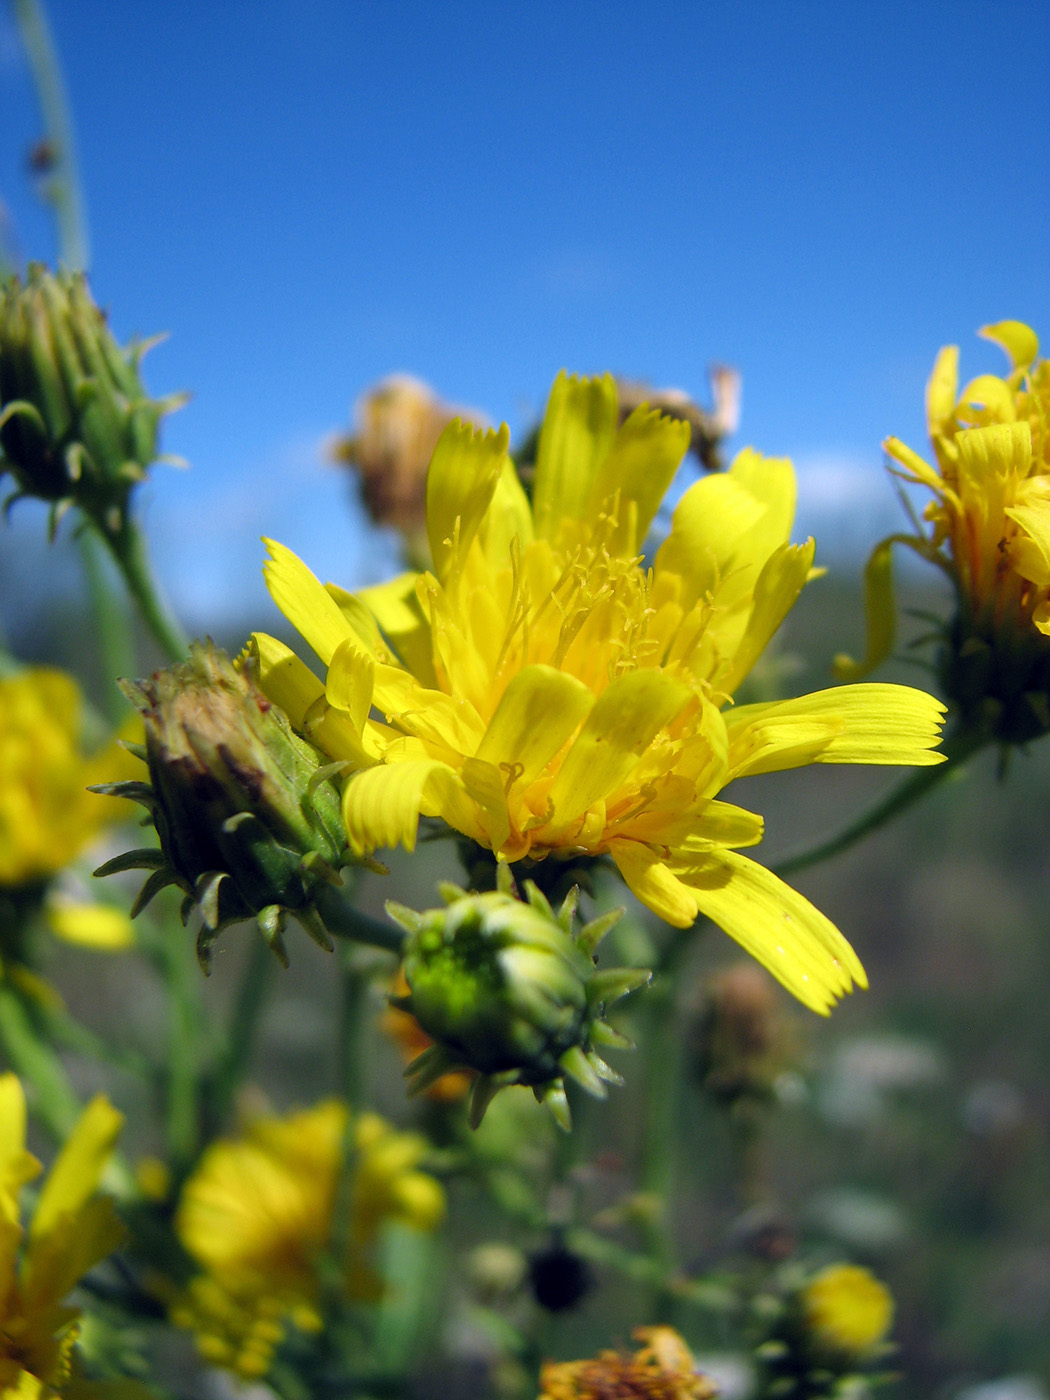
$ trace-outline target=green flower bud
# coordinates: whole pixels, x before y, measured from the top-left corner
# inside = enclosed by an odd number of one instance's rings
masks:
[[[156,458],[159,419],[185,402],[181,394],[157,401],[148,396],[139,377],[139,364],[148,344],[120,348],[107,327],[105,316],[93,302],[83,273],[50,273],[42,264],[31,264],[25,286],[15,277],[0,290],[0,474],[9,470],[18,486],[6,505],[24,495],[52,502],[52,532],[65,509],[74,502],[102,528],[116,533],[126,516],[129,493]]]
[[[526,882],[527,904],[516,898],[508,867],[500,866],[498,890],[472,895],[453,885],[441,886],[447,908],[417,913],[388,901],[387,910],[408,932],[403,964],[410,995],[391,1000],[413,1015],[434,1043],[405,1070],[415,1092],[421,1092],[451,1068],[463,1066],[479,1071],[471,1099],[471,1124],[477,1126],[496,1091],[511,1084],[528,1084],[564,1128],[571,1126],[564,1081],[567,1075],[595,1096],[605,1097],[605,1082],[623,1082],[597,1054],[596,1045],[627,1047],[631,1044],[603,1020],[605,1006],[650,980],[650,972],[638,969],[596,970],[593,955],[599,941],[623,913],[619,909],[572,932],[579,890],[572,890],[557,914],[533,882]]]
[[[291,911],[311,936],[327,950],[332,947],[313,900],[320,881],[339,884],[338,867],[344,863],[345,847],[338,787],[314,746],[294,733],[285,714],[260,693],[247,668],[237,669],[226,654],[210,644],[192,646],[190,661],[159,671],[147,680],[121,683],[123,690],[145,719],[145,746],[140,754],[149,766],[149,783],[116,783],[95,790],[140,801],[149,810],[160,839],[160,850],[132,851],[109,862],[95,873],[102,875],[133,868],[153,868],[132,912],[135,916],[164,887],[173,883],[184,889],[183,922],[197,905],[203,920],[197,947],[201,964],[207,970],[214,938],[224,926],[253,917],[282,962],[288,963],[282,936],[285,915]]]

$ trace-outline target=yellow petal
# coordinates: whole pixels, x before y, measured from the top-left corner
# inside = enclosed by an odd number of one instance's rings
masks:
[[[1036,360],[1039,350],[1039,342],[1038,337],[1032,328],[1018,321],[1007,320],[981,327],[978,334],[1002,347],[1010,357],[1015,369],[1026,368]]]
[[[1020,575],[1042,587],[1050,586],[1050,502],[1043,500],[1033,500],[1033,502],[1006,509],[1005,514],[1020,526],[1025,535],[1013,539],[1009,546],[1009,557]]]
[[[916,452],[893,435],[883,440],[882,449],[903,467],[908,476],[940,495],[945,495],[945,484],[940,474],[920,457]]]
[[[937,433],[953,418],[957,399],[959,350],[957,346],[945,346],[939,351],[934,367],[926,388],[926,411],[928,428],[931,436]]]
[[[54,933],[69,942],[103,951],[121,951],[133,946],[136,940],[133,925],[125,912],[108,905],[68,903],[57,898],[47,900],[46,918]]]
[[[556,823],[570,822],[597,801],[611,792],[625,779],[660,729],[669,723],[692,695],[689,689],[666,673],[658,670],[640,670],[613,679],[591,709],[581,731],[564,760],[550,791]]]
[[[518,672],[508,684],[477,751],[477,757],[499,768],[506,768],[516,783],[529,784],[570,738],[593,705],[593,696],[588,687],[569,674],[546,665],[529,665]]]
[[[588,510],[594,517],[618,493],[621,526],[617,543],[621,554],[634,555],[644,542],[653,518],[689,446],[691,434],[689,424],[643,407],[634,410],[616,434],[610,451],[595,473]]]
[[[258,661],[259,682],[265,694],[287,714],[294,729],[303,734],[333,759],[345,760],[360,766],[369,766],[378,756],[358,732],[347,714],[330,707],[325,701],[325,686],[302,661],[281,642],[264,634],[253,634],[249,642],[249,648]]]
[[[18,1193],[23,1185],[39,1174],[41,1164],[25,1149],[26,1105],[21,1083],[13,1073],[0,1074],[0,1222],[17,1223],[19,1218]]]
[[[698,905],[695,893],[671,872],[662,856],[649,846],[639,841],[615,839],[609,842],[609,853],[628,887],[639,900],[666,922],[676,928],[688,928],[695,922],[698,912]]]
[[[686,610],[706,594],[713,595],[723,610],[739,607],[747,600],[760,571],[773,552],[787,542],[795,507],[795,478],[791,463],[785,459],[768,459],[748,447],[735,458],[728,473],[715,473],[696,482],[683,496],[674,513],[671,532],[655,557],[655,571],[676,573],[684,580],[678,602]]]
[[[698,909],[732,936],[806,1006],[825,1015],[838,997],[851,991],[854,983],[866,988],[867,976],[852,947],[834,925],[808,901],[764,867],[737,853],[725,850],[688,869],[678,871],[679,878],[695,893]]]
[[[733,777],[776,771],[816,763],[844,763],[930,765],[943,762],[943,755],[932,751],[939,740],[946,707],[936,698],[912,687],[874,683],[860,683],[825,690],[795,699],[740,707],[725,714],[730,741],[730,770]]]
[[[30,1242],[39,1239],[61,1224],[66,1216],[80,1210],[97,1188],[103,1172],[114,1149],[123,1123],[123,1116],[100,1094],[88,1104],[53,1164],[40,1194],[30,1227]]]
[[[530,504],[513,464],[509,459],[505,459],[490,506],[482,526],[483,545],[486,555],[501,567],[510,559],[513,542],[517,540],[523,549],[533,540],[533,519]]]
[[[613,378],[607,374],[599,378],[584,378],[567,375],[563,370],[557,377],[552,388],[538,442],[533,498],[533,513],[536,536],[556,542],[563,519],[580,520],[585,518],[596,472],[612,446],[617,424],[617,394]]]
[[[326,699],[333,707],[347,714],[355,731],[360,734],[371,709],[375,680],[376,664],[353,640],[348,639],[339,644],[329,666],[325,688]]]
[[[502,850],[510,834],[511,826],[506,791],[506,776],[499,768],[478,758],[469,758],[464,763],[461,770],[462,783],[466,793],[480,810],[478,819],[484,829],[488,844],[497,854]]]
[[[1017,418],[1013,392],[1001,377],[990,375],[982,375],[969,382],[960,395],[956,416],[959,422],[976,426],[1012,422]]]
[[[351,629],[344,615],[319,580],[293,552],[277,542],[266,539],[265,543],[270,555],[263,572],[270,593],[278,607],[326,665],[341,641],[351,635]]]
[[[429,623],[419,600],[418,587],[421,575],[407,572],[386,583],[362,590],[356,599],[375,619],[383,636],[389,639],[402,664],[426,686],[437,686],[433,665],[432,642]],[[352,596],[329,585],[329,590],[340,604],[354,626],[356,621],[348,612]],[[371,651],[377,659],[389,662],[391,657],[379,654],[383,639],[376,633]]]
[[[443,432],[434,451],[427,480],[427,532],[436,574],[443,582],[457,560],[465,556],[492,499],[506,457],[510,431],[504,424],[498,432],[490,429],[478,430],[456,418]]]
[[[38,1314],[59,1304],[90,1269],[114,1250],[124,1237],[124,1230],[110,1197],[92,1195],[74,1210],[61,1215],[49,1231],[31,1237],[22,1272],[22,1293],[26,1314]]]
[[[301,729],[306,712],[324,693],[324,685],[312,671],[283,643],[267,634],[253,633],[248,644],[248,648],[256,663],[259,684],[268,698],[286,712],[295,729]]]
[[[378,849],[402,845],[409,851],[414,850],[419,814],[442,816],[448,824],[471,835],[478,831],[476,818],[470,823],[470,804],[460,779],[449,766],[433,759],[418,759],[377,766],[348,779],[343,793],[343,814],[348,844],[356,854],[366,854]],[[430,810],[439,804],[442,811]]]
[[[782,545],[764,564],[755,584],[752,603],[743,634],[726,671],[716,676],[715,683],[731,694],[746,677],[796,601],[810,574],[815,551],[815,543],[811,537],[804,545]],[[711,627],[717,636],[719,629],[717,616]]]
[[[467,700],[448,695],[442,691],[426,689],[408,672],[393,666],[376,666],[373,702],[399,728],[428,742],[439,744],[460,755],[473,755],[483,738],[484,728],[475,709]]]
[[[873,549],[866,565],[864,579],[864,607],[867,633],[865,654],[861,661],[856,661],[844,653],[837,654],[832,667],[836,680],[852,681],[868,674],[886,659],[892,650],[895,637],[895,614],[892,572],[892,546],[900,537],[892,536],[879,542]]]

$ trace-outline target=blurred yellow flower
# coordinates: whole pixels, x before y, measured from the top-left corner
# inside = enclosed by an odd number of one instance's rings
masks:
[[[254,1120],[239,1139],[221,1140],[209,1147],[183,1188],[175,1226],[183,1246],[204,1271],[170,1309],[174,1322],[195,1331],[200,1351],[210,1360],[246,1376],[263,1375],[289,1321],[301,1330],[319,1329],[327,1260],[347,1299],[371,1302],[381,1293],[381,1282],[370,1262],[370,1250],[386,1222],[395,1222],[427,1231],[444,1217],[444,1193],[437,1180],[416,1168],[428,1145],[419,1135],[398,1132],[376,1114],[360,1113],[351,1126],[346,1104],[332,1100],[282,1118],[265,1117]],[[345,1234],[340,1240],[339,1199],[346,1150],[352,1153]]]
[[[938,354],[926,393],[927,422],[935,461],[932,465],[894,436],[883,445],[904,480],[925,487],[934,494],[924,513],[930,531],[892,536],[877,545],[868,567],[869,650],[861,665],[839,657],[837,671],[845,679],[869,670],[888,655],[894,639],[893,604],[889,568],[891,546],[903,543],[941,569],[950,580],[958,599],[958,613],[948,628],[940,678],[967,726],[1008,742],[1025,742],[1050,728],[1050,624],[1050,362],[1038,358],[1039,342],[1033,330],[1020,322],[1006,321],[984,327],[979,334],[1001,346],[1012,363],[1005,377],[982,374],[958,391],[958,347],[946,345]]]
[[[561,1363],[547,1362],[542,1366],[539,1400],[705,1400],[716,1395],[716,1388],[710,1380],[697,1372],[689,1349],[676,1331],[666,1325],[636,1329],[632,1335],[641,1345],[633,1355],[609,1350],[592,1359]]]
[[[56,1396],[77,1396],[88,1391],[99,1399],[146,1392],[129,1381],[89,1382],[82,1376],[76,1352],[80,1311],[63,1302],[82,1276],[116,1247],[124,1232],[109,1198],[96,1194],[99,1182],[122,1126],[122,1116],[100,1095],[87,1106],[55,1161],[41,1190],[27,1230],[20,1224],[19,1189],[38,1174],[41,1166],[25,1149],[26,1107],[21,1084],[13,1074],[0,1075],[0,1396],[31,1400],[49,1400]]]
[[[5,892],[43,885],[59,873],[116,820],[126,819],[131,804],[116,804],[86,790],[90,784],[131,774],[136,763],[114,740],[90,757],[82,752],[83,701],[75,680],[63,671],[47,668],[31,668],[0,678],[0,898]],[[130,922],[124,913],[107,906],[75,903],[52,891],[45,908],[53,930],[65,939],[107,949],[127,946],[134,940]]]
[[[803,1320],[811,1343],[819,1351],[830,1352],[840,1357],[860,1359],[885,1338],[892,1320],[894,1304],[889,1290],[865,1268],[851,1265],[833,1265],[816,1274],[802,1292]]]
[[[852,686],[787,701],[730,708],[732,697],[787,614],[811,573],[815,544],[790,545],[796,480],[790,463],[743,451],[728,472],[700,479],[684,494],[651,569],[643,566],[642,543],[689,442],[689,426],[639,407],[619,428],[613,380],[560,377],[555,383],[539,440],[532,501],[528,500],[507,454],[508,430],[477,432],[454,422],[438,442],[427,481],[427,521],[434,571],[403,576],[354,596],[319,582],[287,548],[272,542],[266,576],[273,598],[328,668],[324,685],[280,642],[255,637],[263,687],[317,745],[352,772],[343,792],[347,841],[358,854],[415,840],[419,815],[435,816],[508,862],[609,855],[636,896],[673,926],[687,927],[702,913],[721,925],[807,1005],[822,1012],[865,975],[852,947],[823,915],[763,867],[737,852],[762,840],[762,818],[717,797],[735,778],[818,762],[932,764],[943,706],[920,691],[894,686]]]

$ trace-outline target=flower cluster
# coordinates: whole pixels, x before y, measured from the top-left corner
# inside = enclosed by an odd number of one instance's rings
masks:
[[[1023,743],[1050,729],[1050,362],[1038,357],[1038,339],[1029,326],[1008,320],[982,328],[981,334],[1001,346],[1012,362],[1006,376],[981,375],[958,389],[958,347],[946,345],[938,354],[926,393],[926,416],[935,463],[929,463],[894,436],[883,444],[902,477],[934,494],[924,513],[929,531],[891,536],[876,547],[868,568],[869,650],[861,666],[840,657],[838,673],[848,677],[870,669],[889,653],[894,633],[888,558],[893,544],[905,544],[942,570],[952,583],[958,607],[946,630],[939,675],[963,728],[1004,743]]]
[[[180,1241],[201,1270],[171,1308],[174,1322],[195,1332],[199,1349],[207,1359],[247,1377],[263,1375],[289,1324],[308,1333],[321,1328],[326,1281],[331,1279],[340,1298],[374,1302],[383,1289],[372,1263],[372,1250],[386,1222],[397,1222],[422,1230],[434,1229],[444,1214],[444,1192],[435,1179],[417,1168],[427,1146],[423,1137],[396,1131],[375,1113],[360,1113],[352,1121],[346,1104],[331,1100],[284,1117],[258,1117],[239,1138],[212,1143],[183,1188],[175,1222]]]
[[[637,1328],[632,1336],[640,1345],[633,1354],[608,1350],[591,1359],[559,1363],[548,1362],[542,1367],[539,1400],[709,1400],[718,1393],[711,1381],[696,1371],[691,1353],[682,1338],[669,1326]]]
[[[343,814],[349,846],[360,854],[415,840],[419,816],[437,817],[505,862],[610,858],[637,897],[676,928],[705,915],[721,925],[807,1005],[823,1013],[865,973],[841,933],[805,899],[739,850],[762,840],[762,817],[718,797],[735,778],[813,763],[932,764],[943,707],[922,692],[902,687],[855,685],[780,702],[732,707],[732,698],[812,575],[814,544],[789,544],[796,486],[790,463],[743,451],[727,472],[698,480],[679,501],[670,534],[647,569],[641,551],[654,515],[689,443],[689,426],[640,407],[618,428],[614,382],[561,377],[555,383],[540,436],[530,502],[508,456],[508,430],[478,432],[455,422],[441,435],[427,483],[427,525],[434,568],[352,595],[319,581],[289,549],[272,542],[266,576],[273,598],[328,668],[323,683],[285,646],[264,634],[253,639],[264,690],[314,743],[344,766]]]

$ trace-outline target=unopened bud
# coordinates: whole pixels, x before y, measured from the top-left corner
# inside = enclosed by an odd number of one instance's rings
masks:
[[[195,644],[189,661],[155,673],[149,680],[122,683],[125,693],[144,717],[146,736],[143,756],[149,767],[149,783],[114,784],[98,790],[139,801],[150,811],[160,839],[160,850],[134,851],[109,862],[96,873],[107,874],[133,868],[154,868],[132,912],[136,915],[161,888],[174,883],[184,890],[183,921],[197,905],[203,918],[197,956],[207,970],[212,942],[223,927],[253,917],[282,962],[287,961],[282,935],[285,916],[290,911],[321,947],[332,947],[313,901],[320,882],[336,883],[345,852],[339,790],[315,748],[293,732],[285,714],[258,691],[248,669],[237,669],[226,654],[211,645]]]
[[[24,495],[52,503],[52,530],[66,507],[75,503],[105,531],[117,532],[126,515],[129,494],[156,457],[159,420],[185,401],[179,394],[158,401],[147,396],[139,375],[139,364],[147,345],[120,347],[109,330],[103,313],[92,300],[84,274],[61,271],[55,276],[40,264],[31,264],[25,285],[12,277],[0,291],[0,473],[10,472],[18,488],[7,504]]]
[[[471,1123],[477,1126],[496,1091],[511,1084],[528,1084],[564,1128],[571,1126],[564,1081],[569,1077],[598,1098],[606,1096],[605,1083],[623,1081],[597,1054],[597,1045],[629,1048],[630,1042],[604,1022],[605,1006],[650,980],[650,972],[638,969],[596,970],[592,953],[623,911],[612,912],[572,932],[578,891],[573,891],[556,914],[545,897],[531,882],[526,882],[527,904],[516,898],[507,866],[500,866],[498,890],[472,895],[451,884],[441,887],[448,907],[419,913],[389,902],[386,909],[409,933],[404,952],[404,970],[410,994],[393,1002],[411,1013],[435,1043],[407,1068],[414,1092],[420,1092],[451,1067],[463,1066],[479,1071],[471,1097]]]

